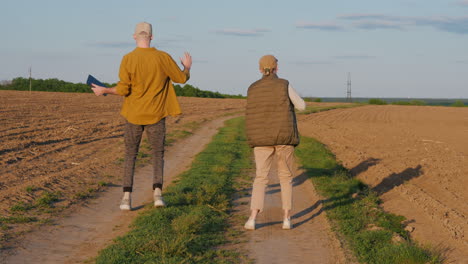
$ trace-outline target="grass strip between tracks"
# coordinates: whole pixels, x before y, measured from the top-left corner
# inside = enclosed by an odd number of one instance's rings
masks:
[[[134,221],[132,229],[129,233],[122,237],[117,238],[113,244],[101,251],[95,263],[234,263],[241,257],[237,252],[216,248],[226,243],[227,220],[229,216],[230,198],[233,194],[235,178],[251,165],[250,157],[251,151],[245,142],[243,118],[235,118],[226,122],[226,127],[222,128],[203,152],[197,155],[190,169],[179,176],[173,184],[167,188],[164,195],[168,207],[146,210]]]
[[[419,246],[411,240],[408,233],[404,228],[404,217],[385,212],[379,205],[380,201],[377,195],[366,185],[357,179],[352,177],[349,172],[338,163],[332,153],[323,145],[314,139],[303,137],[300,144],[296,150],[296,154],[318,192],[323,197],[322,204],[323,208],[331,222],[334,229],[350,248],[360,263],[376,263],[380,264],[393,263],[442,263],[443,259],[440,252]]]

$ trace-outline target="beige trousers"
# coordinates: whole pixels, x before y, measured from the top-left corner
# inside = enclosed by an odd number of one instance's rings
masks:
[[[254,148],[254,153],[256,164],[256,176],[253,185],[251,204],[251,209],[263,211],[264,206],[265,190],[269,181],[268,176],[272,163],[273,157],[276,157],[277,163],[277,173],[279,178],[281,189],[282,208],[285,210],[291,210],[292,204],[292,183],[295,166],[294,150],[294,146],[290,145],[275,145],[277,146],[257,147]]]

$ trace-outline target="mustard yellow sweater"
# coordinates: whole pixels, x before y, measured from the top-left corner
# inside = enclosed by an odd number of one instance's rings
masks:
[[[117,94],[125,96],[121,111],[121,115],[126,118],[128,122],[139,125],[146,125],[156,123],[168,115],[175,116],[181,114],[180,106],[177,100],[174,88],[172,82],[180,83],[184,83],[190,78],[188,70],[182,71],[170,55],[155,48],[141,48],[137,48],[123,57],[120,67],[119,76],[120,80],[116,86]]]

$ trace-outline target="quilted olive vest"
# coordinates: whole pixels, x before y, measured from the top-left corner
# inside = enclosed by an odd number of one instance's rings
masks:
[[[252,147],[263,146],[286,145],[293,145],[295,146],[299,144],[299,137],[294,107],[289,98],[288,90],[289,82],[286,80],[278,78],[277,74],[273,74],[268,76],[264,76],[259,80],[255,82],[249,87],[248,91],[246,113],[246,131],[248,143]]]

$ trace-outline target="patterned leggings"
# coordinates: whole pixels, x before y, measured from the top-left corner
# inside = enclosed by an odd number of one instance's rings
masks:
[[[165,118],[156,123],[149,125],[137,125],[126,122],[125,127],[124,139],[125,145],[125,162],[124,166],[123,189],[124,192],[132,192],[135,164],[136,158],[138,153],[143,131],[146,131],[147,137],[151,147],[151,153],[153,157],[153,190],[156,188],[162,188],[163,180],[164,156],[165,126]]]

